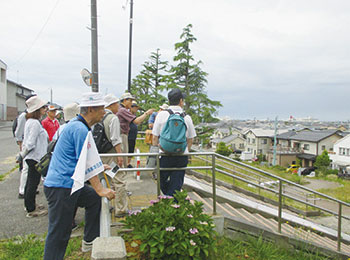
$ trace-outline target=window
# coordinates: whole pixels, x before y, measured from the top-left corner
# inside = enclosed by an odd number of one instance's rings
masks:
[[[252,144],[255,144],[255,139],[256,138],[252,139]]]
[[[262,149],[258,149],[258,154],[262,154]]]
[[[2,69],[1,70],[0,77],[0,81],[3,83],[5,83],[6,77],[6,70]]]
[[[304,144],[304,148],[302,149],[307,150],[311,149],[310,148],[310,145],[308,144]]]
[[[339,155],[345,155],[346,153],[346,149],[341,147],[339,149]]]
[[[322,151],[326,149],[326,146],[324,145],[322,145],[321,149]]]
[[[247,138],[247,143],[250,144],[250,138]]]
[[[261,142],[261,144],[267,144],[267,139],[262,139]]]
[[[244,148],[244,144],[242,143],[240,143],[239,146],[240,149]]]

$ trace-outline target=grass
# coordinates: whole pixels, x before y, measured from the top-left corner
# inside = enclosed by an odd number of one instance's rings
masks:
[[[17,165],[9,171],[5,173],[0,175],[0,181],[2,181],[10,174],[14,171],[20,167]]]
[[[44,250],[44,244],[45,236],[29,235],[23,237],[17,236],[13,238],[5,240],[0,241],[0,259],[5,260],[12,260],[16,259],[21,260],[34,260],[43,258]],[[69,260],[85,260],[90,259],[90,253],[82,253],[80,247],[81,249],[81,243],[82,237],[70,238],[64,259]]]

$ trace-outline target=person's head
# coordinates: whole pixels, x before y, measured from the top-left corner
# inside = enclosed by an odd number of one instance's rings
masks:
[[[168,94],[169,105],[177,105],[183,107],[185,98],[186,98],[186,94],[182,93],[180,89],[172,89]]]
[[[159,106],[160,110],[159,108],[159,112],[164,111],[162,110],[166,110],[170,107],[168,105],[164,103],[162,106]]]
[[[102,120],[103,117],[105,113],[105,108],[104,110],[105,102],[102,94],[94,92],[83,93],[82,98],[79,106],[80,108],[80,113],[86,120],[90,126]]]
[[[121,105],[122,103],[124,107],[128,109],[130,109],[132,104],[132,101],[136,99],[128,92],[127,92],[123,94],[120,99]]]
[[[57,109],[54,105],[49,105],[48,108],[47,114],[50,119],[53,120],[55,118]]]
[[[112,113],[116,114],[118,112],[119,108],[119,99],[115,96],[113,94],[109,94],[104,97],[105,104],[106,102],[105,108],[110,110]]]
[[[79,108],[78,104],[74,102],[67,105],[63,108],[63,113],[65,122],[67,122],[74,118],[75,117],[79,114]]]
[[[27,100],[26,103],[27,109],[27,113],[26,117],[27,119],[31,118],[39,120],[45,114],[47,110],[47,102],[43,100],[36,96],[33,96]]]
[[[137,111],[138,111],[139,107],[136,101],[134,100],[133,99],[132,104],[130,110],[132,114],[136,115]]]

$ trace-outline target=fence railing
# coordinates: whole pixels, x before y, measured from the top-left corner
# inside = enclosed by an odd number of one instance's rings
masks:
[[[277,194],[278,196],[278,232],[281,233],[282,225],[283,198],[285,197],[303,204],[307,206],[313,207],[338,217],[337,240],[337,250],[340,251],[342,238],[341,236],[342,222],[342,218],[350,220],[350,217],[342,215],[342,210],[343,206],[350,207],[350,204],[303,186],[260,169],[232,159],[213,152],[193,152],[189,153],[183,154],[180,155],[195,156],[208,156],[212,158],[206,162],[211,162],[211,165],[201,166],[191,166],[179,168],[160,168],[160,156],[175,156],[173,155],[168,155],[160,153],[136,153],[132,154],[126,153],[116,154],[100,154],[101,157],[122,157],[139,156],[143,157],[154,156],[156,159],[156,165],[152,168],[120,168],[119,171],[132,172],[136,170],[142,172],[148,171],[155,172],[159,176],[161,170],[210,170],[212,175],[212,188],[213,210],[213,215],[217,214],[216,205],[217,201],[216,192],[216,172],[220,173],[251,185]],[[278,183],[278,191],[277,191],[266,186],[262,186],[261,183],[256,183],[240,176],[229,173],[224,170],[220,169],[216,166],[218,160],[224,160],[235,164],[242,168],[251,170],[255,174],[257,172],[272,179],[276,179]],[[284,183],[298,188],[316,196],[317,195],[334,202],[338,204],[338,212],[333,211],[319,206],[319,205],[312,204],[307,200],[303,200],[299,199],[294,196],[290,196],[282,191]],[[102,206],[104,210],[100,212],[106,216],[101,216],[101,225],[105,225],[109,228],[103,227],[100,231],[109,229],[110,222],[106,218],[110,218],[109,203],[106,199],[102,199],[102,203],[106,205]],[[160,196],[160,178],[157,178],[157,195]],[[109,232],[107,231],[102,235],[109,236]]]

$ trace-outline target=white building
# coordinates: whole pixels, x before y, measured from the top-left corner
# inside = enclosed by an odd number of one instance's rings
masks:
[[[20,84],[14,82],[10,80],[7,80],[7,120],[13,120],[17,117],[16,116],[22,112],[26,109],[25,103],[25,99],[30,95],[31,95],[35,92],[34,91]]]
[[[1,59],[0,62],[0,120],[7,120],[7,66]]]
[[[343,138],[337,141],[334,145],[333,152],[329,152],[329,156],[332,161],[332,168],[335,169],[340,169],[338,170],[346,169],[346,167],[350,167],[350,135],[348,135]]]

